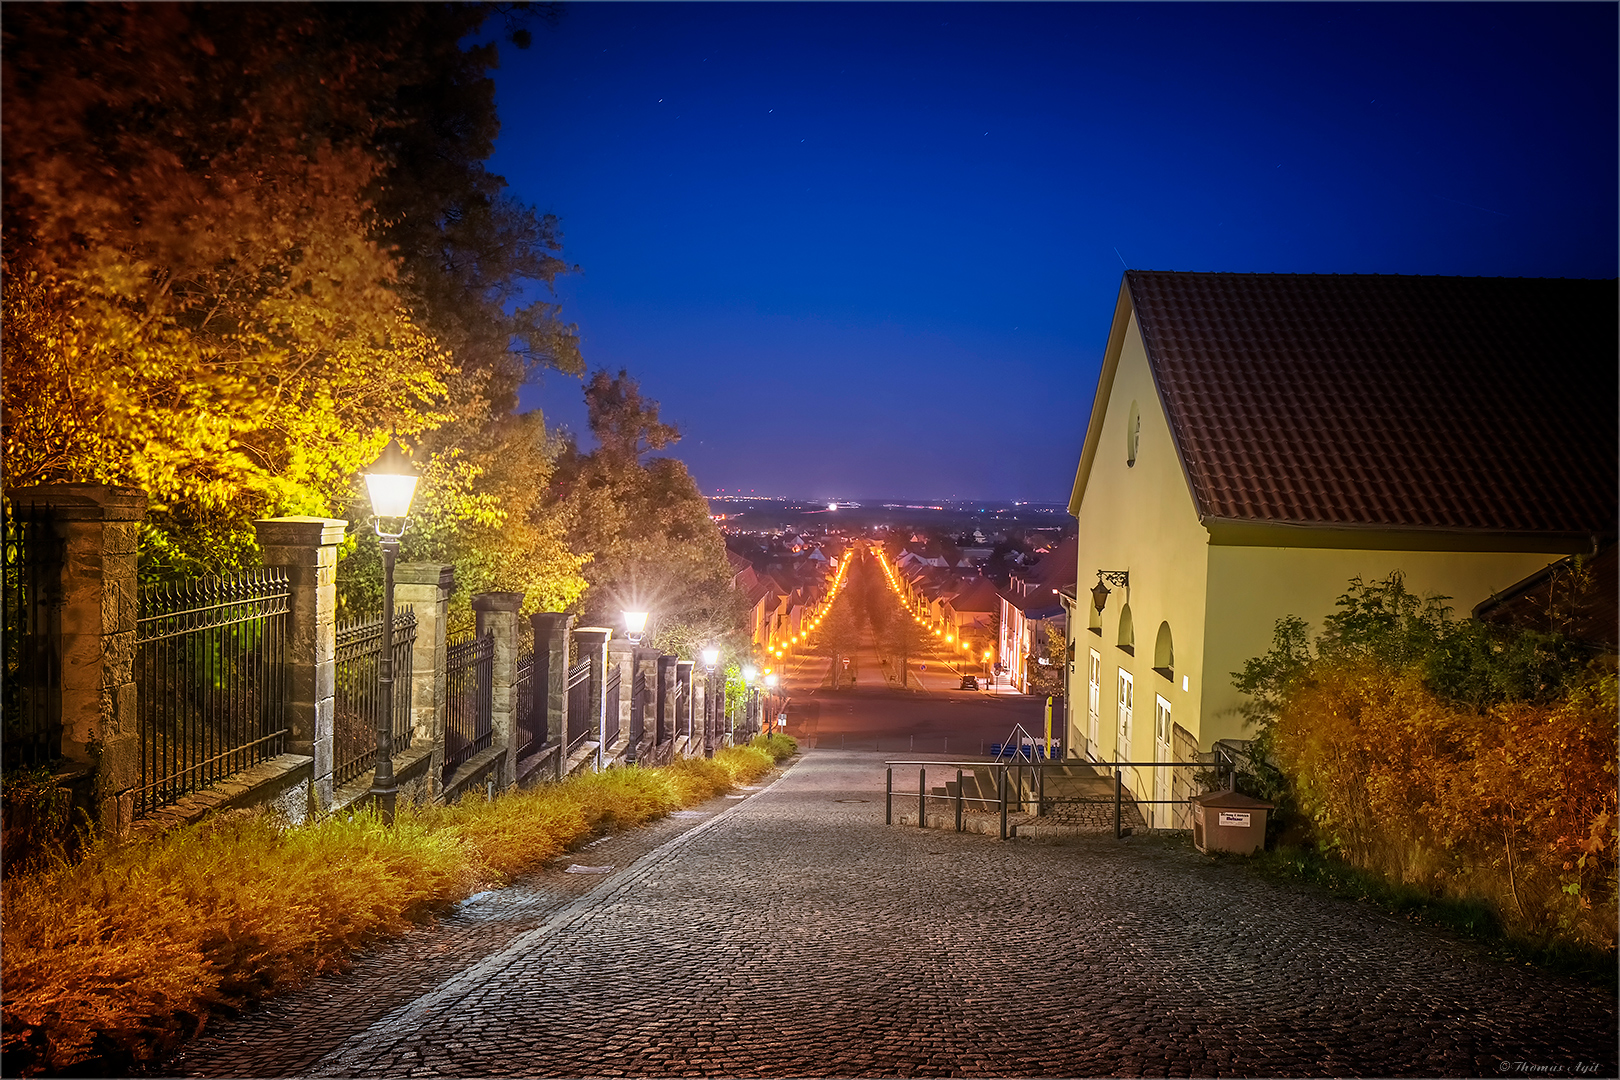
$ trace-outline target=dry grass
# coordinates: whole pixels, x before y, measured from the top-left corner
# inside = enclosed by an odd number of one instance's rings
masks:
[[[760,749],[771,755],[775,762],[785,761],[797,752],[797,743],[795,739],[784,734],[776,733],[767,735],[763,734],[755,736],[750,745],[755,748]]]
[[[534,868],[598,831],[639,826],[681,806],[704,801],[766,774],[775,762],[766,750],[739,747],[657,769],[617,769],[486,800],[476,795],[455,806],[402,814],[391,829],[369,813],[336,816],[299,828],[282,828],[264,815],[236,815],[176,831],[155,842],[93,849],[78,863],[58,862],[5,883],[3,901],[3,1071],[11,1075],[70,1070],[112,1073],[159,1057],[199,1028],[211,1011],[284,991],[343,964],[356,949],[466,896],[482,883],[500,883]]]
[[[136,1060],[153,1057],[196,1028],[211,1009],[278,992],[334,967],[363,942],[400,931],[407,922],[465,893],[475,879],[476,862],[456,837],[406,820],[386,830],[372,814],[329,818],[308,828],[281,830],[263,816],[232,816],[140,845],[97,848],[76,865],[63,863],[6,883],[4,902],[4,1042],[7,1072],[58,1071],[100,1058]]]
[[[751,783],[768,773],[777,761],[771,754],[755,746],[737,746],[726,748],[716,753],[713,760],[729,772],[734,783],[743,784]]]

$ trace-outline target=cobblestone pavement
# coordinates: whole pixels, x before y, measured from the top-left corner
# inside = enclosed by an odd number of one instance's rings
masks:
[[[387,1001],[370,1010],[312,1010],[274,1039],[245,1020],[170,1065],[190,1075],[453,1076],[1019,1076],[1616,1075],[1616,1002],[1603,991],[1493,960],[1472,948],[1342,900],[1267,882],[1230,863],[1203,858],[1183,843],[1104,837],[1001,843],[989,837],[883,826],[882,758],[821,749],[807,754],[778,782],[691,828],[687,821],[662,845],[570,898],[556,893],[529,914],[531,928],[508,933],[435,987],[407,993],[378,973]],[[591,850],[576,861],[609,863]],[[285,1042],[310,1044],[292,1056]]]

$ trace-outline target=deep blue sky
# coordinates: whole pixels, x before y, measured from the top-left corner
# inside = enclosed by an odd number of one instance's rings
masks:
[[[561,218],[567,260],[582,267],[557,290],[592,367],[627,368],[686,435],[676,449],[706,493],[739,488],[816,498],[901,495],[1065,501],[1073,476],[1123,269],[1615,277],[1617,256],[1617,6],[1610,4],[1128,5],[580,4],[524,51],[504,45],[497,80],[502,130],[493,164],[519,198]],[[585,431],[578,382],[553,374],[523,397],[555,423]]]

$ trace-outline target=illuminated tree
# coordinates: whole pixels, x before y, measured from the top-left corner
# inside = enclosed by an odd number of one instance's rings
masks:
[[[478,479],[534,441],[532,428],[508,423],[516,389],[537,364],[580,371],[574,336],[549,303],[521,299],[561,271],[555,223],[505,199],[502,180],[482,168],[497,128],[488,71],[495,49],[457,44],[494,9],[487,5],[100,5],[34,5],[8,13],[4,28],[4,184],[5,482],[76,480],[140,485],[154,498],[143,549],[147,569],[218,567],[248,558],[250,518],[269,513],[329,513],[392,430],[414,445],[444,489],[425,500],[424,527],[495,527],[528,513]]]
[[[564,524],[571,549],[591,554],[582,571],[590,586],[580,604],[586,621],[614,627],[625,607],[653,612],[657,623],[649,627],[650,644],[690,656],[705,645],[717,645],[734,655],[745,647],[745,598],[732,587],[723,541],[693,480],[680,460],[647,454],[675,443],[679,430],[659,420],[657,402],[643,397],[636,382],[622,369],[615,377],[598,370],[585,387],[590,428],[600,447],[586,454],[570,441],[558,457],[552,484],[553,506]]]

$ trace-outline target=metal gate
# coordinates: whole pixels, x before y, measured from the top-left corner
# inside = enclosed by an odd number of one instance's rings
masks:
[[[444,758],[442,775],[447,780],[458,767],[492,744],[494,638],[491,633],[448,644],[447,652],[447,697],[444,724]]]
[[[567,684],[567,739],[566,754],[571,754],[597,730],[597,719],[590,711],[590,684],[591,662],[587,659],[577,663],[570,669]]]
[[[7,502],[4,511],[4,549],[3,586],[4,684],[0,705],[4,718],[3,755],[7,767],[45,765],[61,757],[61,667],[59,646],[61,606],[60,581],[63,546],[48,518],[33,508],[14,508]]]

